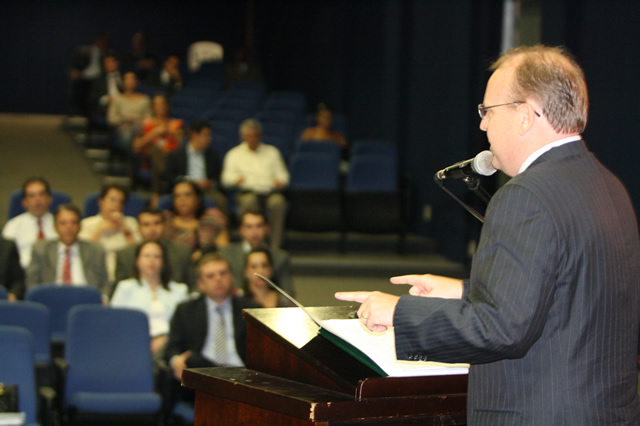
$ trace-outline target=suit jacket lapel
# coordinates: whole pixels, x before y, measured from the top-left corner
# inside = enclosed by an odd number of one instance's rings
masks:
[[[203,347],[207,336],[208,330],[208,320],[207,305],[205,299],[206,296],[202,295],[194,309],[194,321],[193,328],[195,336],[195,341],[198,342],[199,347],[197,348],[197,352],[200,353]]]
[[[46,283],[53,283],[56,281],[58,265],[58,240],[54,241],[49,241],[47,244],[46,254],[48,263],[51,266],[44,268],[42,280]]]

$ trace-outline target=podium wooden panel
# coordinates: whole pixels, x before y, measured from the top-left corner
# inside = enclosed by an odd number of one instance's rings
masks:
[[[245,309],[244,316],[247,323],[247,353],[246,368],[215,368],[186,370],[183,376],[183,385],[196,390],[196,424],[278,424],[287,425],[310,424],[440,424],[465,424],[467,375],[407,377],[403,378],[382,377],[317,333],[317,327],[300,308]],[[355,309],[347,307],[307,308],[321,319],[348,318]]]

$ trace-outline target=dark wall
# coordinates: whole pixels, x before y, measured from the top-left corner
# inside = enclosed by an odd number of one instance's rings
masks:
[[[602,0],[548,0],[543,2],[543,40],[548,44],[565,45],[572,51],[584,69],[589,90],[590,100],[589,120],[584,137],[591,150],[625,183],[635,203],[636,211],[640,211],[640,182],[637,171],[637,162],[640,157],[640,121],[638,117],[640,93],[640,79],[637,74],[640,67],[640,2],[633,0],[619,0],[610,2]]]
[[[149,50],[161,56],[171,52],[185,55],[188,44],[201,40],[216,40],[231,51],[243,42],[246,15],[244,2],[215,0],[204,2],[185,0],[179,2],[157,1],[134,1],[84,2],[64,0],[60,1],[21,1],[3,2],[0,8],[0,50],[3,64],[0,73],[0,112],[58,113],[68,113],[68,67],[74,48],[80,45],[90,45],[98,32],[105,31],[110,34],[113,48],[121,54],[129,50],[133,33],[143,31],[149,39]]]

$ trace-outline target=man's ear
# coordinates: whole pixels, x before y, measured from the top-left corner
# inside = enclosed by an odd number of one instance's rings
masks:
[[[537,117],[534,107],[528,103],[524,103],[519,106],[520,119],[519,126],[519,134],[522,135],[526,134],[533,126]]]

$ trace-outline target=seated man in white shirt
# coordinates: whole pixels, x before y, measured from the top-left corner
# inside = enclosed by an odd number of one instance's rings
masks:
[[[117,185],[105,185],[102,190],[98,201],[99,209],[99,214],[81,220],[81,229],[79,238],[100,243],[107,252],[107,269],[111,282],[115,276],[115,252],[129,245],[134,244],[141,241],[136,218],[123,215],[123,210],[129,193],[123,188]]]
[[[221,180],[224,186],[238,189],[237,200],[240,208],[239,215],[248,209],[259,209],[264,205],[266,215],[271,226],[271,238],[270,245],[271,249],[280,247],[283,234],[287,205],[286,199],[281,191],[289,184],[289,173],[279,151],[276,147],[261,143],[262,127],[256,119],[247,119],[241,123],[240,130],[241,144],[231,149],[226,155],[224,160]]]
[[[29,265],[31,258],[31,252],[34,242],[57,237],[54,227],[54,222],[53,215],[48,211],[52,201],[50,186],[48,182],[42,177],[33,177],[26,180],[22,187],[22,205],[27,211],[11,219],[5,224],[2,234],[6,239],[14,240],[18,248],[21,266],[25,268]]]
[[[28,288],[38,285],[54,283],[61,285],[92,286],[99,288],[106,294],[108,290],[108,280],[105,262],[105,250],[100,244],[79,240],[78,236],[80,229],[80,210],[72,204],[62,204],[55,211],[55,228],[58,238],[49,240],[36,242],[33,246],[31,260],[26,272],[26,280]]]

